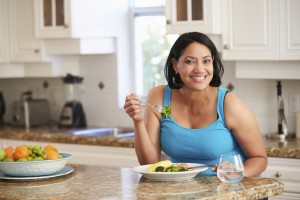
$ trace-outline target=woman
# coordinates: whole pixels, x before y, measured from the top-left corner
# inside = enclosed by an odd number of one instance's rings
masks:
[[[135,131],[135,149],[140,164],[150,164],[160,161],[161,150],[165,152],[170,158],[172,162],[182,162],[212,164],[218,163],[221,153],[239,153],[244,161],[245,173],[246,177],[257,176],[265,170],[267,165],[267,157],[264,145],[255,117],[243,102],[235,95],[224,88],[220,87],[223,70],[223,66],[216,48],[212,41],[204,34],[196,32],[182,34],[176,41],[170,51],[165,68],[165,75],[168,82],[168,86],[160,86],[156,87],[149,92],[147,98],[147,103],[165,106],[170,104],[171,110],[171,115],[164,119],[159,113],[152,110],[150,106],[143,108],[139,98],[136,94],[131,94],[126,97],[124,108],[126,112],[133,120]],[[216,173],[209,170],[205,170],[204,174],[214,175]]]

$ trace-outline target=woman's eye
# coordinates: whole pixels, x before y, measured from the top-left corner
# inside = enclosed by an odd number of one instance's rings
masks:
[[[196,62],[193,60],[186,60],[185,63],[188,64],[192,64]]]
[[[204,62],[202,63],[206,64],[211,62],[211,60],[210,59],[206,59],[202,61]]]

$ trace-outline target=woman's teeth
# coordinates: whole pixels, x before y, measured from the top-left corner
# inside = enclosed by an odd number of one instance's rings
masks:
[[[200,80],[204,80],[205,76],[200,76],[202,77],[196,76],[198,77],[192,77],[193,79]]]

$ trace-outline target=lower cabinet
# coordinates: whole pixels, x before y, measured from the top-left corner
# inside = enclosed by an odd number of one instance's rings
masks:
[[[72,154],[74,156],[67,163],[74,164],[81,164],[90,165],[105,166],[128,167],[134,167],[139,165],[135,152],[134,148],[115,147],[105,146],[90,145],[68,144],[45,142],[34,141],[20,140],[2,139],[0,144],[2,147],[23,145],[24,144],[28,144],[45,146],[47,144],[52,144],[56,146],[60,152]]]
[[[284,191],[281,195],[274,197],[269,197],[270,200],[299,200],[300,198],[300,159],[296,159],[278,158],[269,157],[269,161],[268,166],[266,170],[263,174],[263,177],[272,178],[274,178],[278,180],[284,184]]]

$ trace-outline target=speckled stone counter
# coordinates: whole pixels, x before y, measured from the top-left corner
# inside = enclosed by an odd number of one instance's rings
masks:
[[[60,143],[73,144],[97,145],[107,146],[126,147],[134,147],[134,141],[133,137],[122,138],[118,138],[113,136],[81,136],[70,134],[68,129],[59,129],[56,127],[46,127],[32,128],[28,131],[25,130],[25,128],[5,127],[0,128],[0,138],[6,139],[25,140],[39,141]]]
[[[85,199],[89,200],[100,199],[163,199],[203,199],[207,200],[212,199],[258,199],[266,197],[280,195],[283,191],[283,184],[275,179],[259,178],[244,178],[238,185],[223,184],[216,176],[203,176],[199,175],[191,181],[179,182],[153,182],[149,181],[137,173],[132,172],[131,168],[119,168],[79,165],[68,165],[74,168],[74,172],[64,176],[47,179],[29,181],[7,180],[0,180],[0,199],[6,200],[15,199]]]
[[[300,159],[300,139],[294,138],[287,138],[286,140],[282,141],[281,141],[278,139],[264,138],[265,142],[266,150],[269,158],[270,157],[287,158],[296,159]]]
[[[108,146],[125,147],[134,148],[134,141],[133,137],[121,138],[117,138],[113,136],[78,136],[70,134],[67,130],[59,129],[55,127],[47,127],[33,128],[29,131],[27,131],[23,128],[8,127],[0,128],[0,138],[22,140],[27,140],[40,141],[62,143],[76,144],[97,145]],[[269,157],[292,158],[296,159],[300,159],[300,139],[294,138],[289,138],[285,141],[281,141],[278,139],[264,138],[267,153]]]

